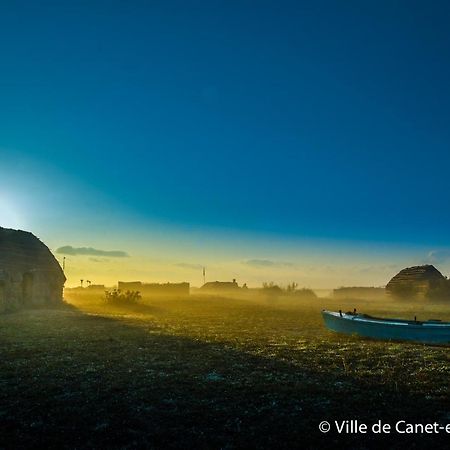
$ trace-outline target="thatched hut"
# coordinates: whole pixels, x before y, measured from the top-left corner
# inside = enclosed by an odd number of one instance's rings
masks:
[[[396,275],[392,278],[386,286],[386,293],[393,297],[397,297],[422,298],[426,297],[429,290],[438,286],[445,278],[440,271],[436,269],[433,265],[422,265],[420,266],[415,266],[403,269]]]
[[[235,279],[231,282],[223,282],[219,281],[209,282],[206,283],[199,289],[203,292],[214,294],[218,294],[233,293],[237,292],[241,289]]]
[[[63,287],[66,279],[59,264],[46,245],[31,233],[19,230],[8,229],[0,227],[0,312],[29,305],[48,304],[54,304],[62,301]]]

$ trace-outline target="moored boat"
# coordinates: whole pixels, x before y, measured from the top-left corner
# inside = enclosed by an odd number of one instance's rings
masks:
[[[432,320],[424,321],[380,318],[354,312],[343,313],[342,311],[336,312],[323,310],[322,315],[327,328],[336,332],[376,339],[410,341],[433,344],[450,344],[450,322],[445,322],[438,320]]]

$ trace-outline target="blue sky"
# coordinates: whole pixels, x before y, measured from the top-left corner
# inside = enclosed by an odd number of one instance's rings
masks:
[[[4,223],[35,231],[54,247],[65,245],[104,247],[155,258],[152,274],[163,252],[170,264],[223,264],[256,259],[279,261],[324,257],[314,265],[324,268],[337,254],[359,266],[362,260],[382,265],[420,262],[431,251],[445,252],[448,247],[450,135],[450,28],[450,5],[446,2],[383,1],[363,2],[220,2],[113,2],[4,2],[0,16],[0,183]],[[169,278],[189,277],[166,268],[160,275]],[[253,277],[256,282],[279,273],[268,272]],[[332,283],[358,281],[356,275]],[[217,277],[234,274],[217,268]]]

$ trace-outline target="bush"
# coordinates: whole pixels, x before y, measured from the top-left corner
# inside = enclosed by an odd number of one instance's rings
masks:
[[[290,296],[300,299],[304,300],[308,300],[317,299],[317,295],[316,294],[313,290],[306,288],[300,288],[302,289],[297,289],[289,291],[288,292]]]
[[[272,282],[268,283],[266,281],[263,285],[262,291],[267,294],[272,295],[278,295],[282,293],[282,289],[277,285]]]
[[[267,282],[263,283],[263,286],[260,291],[265,297],[269,302],[272,302],[278,299],[278,298],[283,292],[281,288],[277,285],[276,285],[272,282],[268,283]]]
[[[298,284],[294,282],[288,284],[286,288],[283,288],[277,285],[272,282],[265,282],[260,292],[268,298],[274,300],[281,296],[305,300],[310,300],[318,298],[313,290],[306,288],[298,288]]]
[[[134,304],[141,300],[141,295],[139,291],[130,291],[128,290],[124,292],[118,289],[114,289],[111,291],[105,291],[105,301],[109,304],[121,304],[123,305]]]

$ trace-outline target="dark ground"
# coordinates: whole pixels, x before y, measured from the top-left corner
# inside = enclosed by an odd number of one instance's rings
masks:
[[[443,448],[450,440],[449,434],[400,435],[393,431],[390,435],[319,433],[318,424],[322,421],[353,419],[371,425],[379,420],[393,425],[400,419],[413,423],[450,423],[449,381],[450,369],[449,348],[402,343],[378,342],[331,334],[322,327],[320,309],[336,305],[330,300],[267,303],[232,299],[206,298],[146,300],[144,305],[125,307],[104,307],[99,298],[73,294],[68,305],[60,308],[30,310],[0,316],[0,449],[39,448],[179,448],[198,449],[347,447],[352,448]],[[365,304],[365,312],[409,317],[417,313],[422,318],[437,317],[450,319],[450,306],[438,305],[417,306]]]

